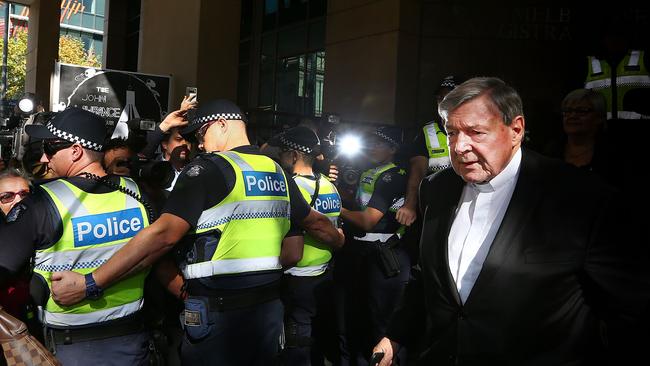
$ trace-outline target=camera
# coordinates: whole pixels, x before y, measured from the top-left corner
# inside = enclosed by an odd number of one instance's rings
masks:
[[[136,155],[125,163],[128,164],[128,168],[130,169],[130,176],[136,180],[144,183],[155,189],[164,189],[170,186],[175,177],[175,172],[170,162],[166,161],[149,160]]]
[[[356,134],[348,133],[338,137],[335,129],[331,129],[325,138],[321,139],[321,151],[325,160],[316,168],[326,176],[329,172],[330,165],[335,165],[339,171],[336,183],[350,186],[355,186],[359,180],[360,172],[357,168],[358,162],[358,156],[362,147],[360,138]]]

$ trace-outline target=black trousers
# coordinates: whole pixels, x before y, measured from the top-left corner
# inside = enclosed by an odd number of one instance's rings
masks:
[[[334,265],[334,272],[337,306],[337,320],[340,355],[339,364],[344,366],[349,365],[366,365],[374,346],[385,334],[391,316],[400,301],[410,275],[410,259],[406,250],[400,246],[395,247],[394,251],[399,261],[400,273],[391,277],[387,277],[381,267],[381,261],[379,257],[379,244],[353,240],[345,245],[337,254]]]

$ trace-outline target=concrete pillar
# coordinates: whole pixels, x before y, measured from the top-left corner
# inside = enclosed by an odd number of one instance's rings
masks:
[[[140,17],[141,21],[138,66],[138,72],[163,75],[172,75],[171,94],[171,110],[177,109],[180,105],[186,86],[196,86],[198,77],[197,68],[198,54],[199,24],[201,1],[197,0],[176,1],[166,0],[142,0]],[[202,97],[200,88],[198,98]]]
[[[328,5],[326,40],[326,78],[324,88],[324,113],[338,113],[344,122],[360,122],[394,124],[412,124],[416,108],[419,18],[418,14],[419,4],[417,0],[379,0],[370,2],[359,0],[329,0]],[[360,21],[364,19],[373,21]]]
[[[54,73],[54,69],[55,63],[58,58],[60,5],[60,1],[44,0],[35,0],[30,5],[30,14],[29,18],[25,86],[25,91],[34,93],[42,100],[46,107],[49,105],[50,96],[51,80]]]
[[[198,86],[199,98],[226,98],[237,102],[237,87],[238,73],[241,0],[201,0],[201,6],[197,70],[198,74]]]
[[[138,72],[172,75],[172,94],[171,98],[172,108],[179,106],[187,86],[198,86],[199,100],[207,100],[219,97],[236,101],[237,91],[237,81],[240,13],[241,4],[240,0],[188,0],[184,1],[160,0],[142,0]]]

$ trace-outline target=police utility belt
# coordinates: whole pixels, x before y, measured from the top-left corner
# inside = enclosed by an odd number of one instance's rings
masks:
[[[355,240],[376,246],[377,259],[379,266],[386,278],[390,278],[396,276],[401,273],[400,263],[398,255],[396,251],[400,243],[401,234],[396,233],[366,233],[366,235],[359,237],[354,237]]]
[[[59,345],[68,345],[76,343],[103,339],[122,336],[139,333],[145,330],[144,322],[141,314],[137,313],[133,315],[92,326],[80,328],[58,328],[46,327],[46,341],[51,349],[52,344]]]
[[[198,292],[193,291],[187,299],[197,299],[207,305],[207,310],[213,312],[221,312],[240,309],[274,300],[279,298],[280,290],[280,282],[276,281],[272,283],[248,289],[234,290],[205,290]],[[185,323],[190,316],[187,307],[185,313]]]

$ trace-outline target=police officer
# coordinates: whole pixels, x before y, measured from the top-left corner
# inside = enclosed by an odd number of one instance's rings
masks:
[[[106,133],[105,120],[94,114],[74,107],[61,112],[45,125],[31,125],[25,130],[33,138],[42,139],[43,153],[41,160],[60,178],[45,182],[36,188],[33,194],[15,206],[8,216],[8,223],[0,229],[3,244],[0,248],[0,265],[12,273],[34,255],[34,275],[32,287],[38,289],[34,295],[40,306],[40,317],[44,325],[46,343],[63,365],[148,365],[149,338],[145,331],[139,311],[143,304],[143,283],[148,271],[141,271],[128,278],[120,279],[105,293],[95,284],[92,271],[106,261],[131,238],[148,225],[152,215],[135,182],[128,178],[107,175],[102,167],[102,146]],[[71,306],[62,306],[56,303],[48,290],[49,283],[58,279],[54,271],[73,270],[83,291],[81,303]]]
[[[409,278],[410,260],[405,250],[399,245],[404,228],[395,218],[395,213],[403,205],[406,182],[405,171],[394,164],[393,159],[401,141],[401,130],[393,127],[380,127],[374,131],[368,142],[368,157],[374,166],[361,174],[356,198],[359,210],[347,209],[345,202],[340,216],[348,223],[361,230],[342,250],[340,263],[337,258],[337,272],[340,267],[343,272],[336,274],[337,280],[342,278],[345,288],[345,327],[342,348],[343,363],[348,362],[344,358],[356,359],[358,364],[365,364],[374,341],[381,338],[386,329],[387,323]]]
[[[416,137],[408,152],[409,160],[408,181],[404,206],[397,211],[397,220],[403,225],[410,226],[416,220],[417,216],[418,188],[421,181],[426,174],[432,174],[450,166],[450,161],[445,130],[442,125],[439,118],[437,118],[426,123]],[[437,106],[448,93],[455,88],[457,84],[456,77],[450,75],[445,77],[442,81],[435,94],[436,102],[436,116],[437,114]]]
[[[181,349],[182,363],[194,365],[268,365],[276,362],[283,328],[283,310],[279,295],[279,284],[282,273],[280,262],[281,245],[288,233],[293,233],[298,222],[321,241],[338,245],[344,241],[343,234],[334,227],[327,217],[310,208],[291,179],[287,179],[282,169],[268,157],[261,155],[256,147],[250,145],[246,132],[245,116],[237,105],[227,100],[215,100],[199,106],[183,134],[194,134],[207,153],[199,155],[183,171],[169,197],[161,217],[93,273],[97,284],[106,288],[119,278],[150,264],[180,241],[175,250],[185,282],[182,291],[185,298],[184,323],[185,335]],[[80,297],[79,278],[73,272],[60,273],[63,279],[51,288],[61,303],[75,303]],[[175,111],[171,118],[185,119],[183,111]],[[183,283],[173,277],[169,283]]]
[[[286,342],[283,359],[283,364],[292,366],[301,365],[322,364],[324,359],[318,351],[317,340],[312,328],[312,320],[322,320],[325,301],[329,296],[327,291],[331,286],[331,276],[328,266],[334,248],[321,242],[307,234],[304,238],[304,246],[301,260],[292,267],[286,270],[283,279],[282,299],[285,306],[285,332]],[[315,209],[324,214],[336,225],[341,207],[341,199],[335,186],[322,174],[313,172],[313,165],[320,152],[320,142],[316,134],[308,127],[298,126],[276,136],[269,141],[269,145],[279,147],[279,159],[281,166],[291,173],[304,199]]]
[[[643,49],[635,47],[630,40],[633,36],[628,25],[617,22],[613,22],[593,29],[598,35],[599,44],[587,58],[587,75],[584,85],[584,89],[592,89],[602,94],[607,102],[607,120],[625,120],[650,119],[650,108],[647,103],[650,96],[650,73],[647,68],[649,58]]]

